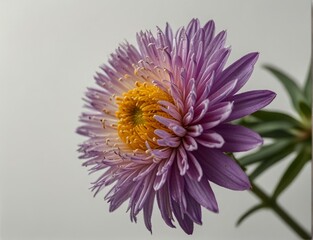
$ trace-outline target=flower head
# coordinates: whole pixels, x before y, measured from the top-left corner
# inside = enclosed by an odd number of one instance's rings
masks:
[[[87,107],[91,112],[82,114],[80,120],[85,124],[77,129],[78,133],[90,138],[80,146],[81,158],[86,159],[84,166],[91,166],[91,172],[101,171],[102,175],[94,182],[92,188],[96,194],[107,185],[113,186],[104,198],[110,203],[110,211],[114,211],[127,200],[131,219],[136,222],[136,217],[142,209],[146,226],[151,232],[151,217],[155,199],[162,217],[167,225],[174,228],[174,217],[186,234],[192,234],[194,223],[201,224],[201,207],[218,213],[218,205],[210,185],[211,182],[232,190],[245,190],[250,188],[249,179],[239,165],[225,153],[247,151],[260,145],[263,141],[258,134],[242,126],[233,124],[232,121],[255,112],[270,103],[275,96],[273,92],[265,90],[238,93],[250,76],[259,53],[249,53],[227,67],[225,65],[231,49],[225,46],[226,31],[215,34],[215,24],[211,20],[201,27],[198,19],[193,19],[186,28],[182,27],[174,35],[168,23],[164,31],[158,28],[156,36],[149,32],[141,32],[137,34],[138,48],[126,42],[119,47],[111,56],[108,65],[101,66],[102,72],[97,74],[95,79],[100,88],[89,88],[86,94]]]

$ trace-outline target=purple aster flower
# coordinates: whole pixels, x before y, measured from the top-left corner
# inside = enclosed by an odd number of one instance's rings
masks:
[[[84,125],[78,128],[77,132],[90,138],[80,145],[81,158],[86,159],[83,166],[90,166],[91,172],[102,172],[100,176],[93,184],[92,189],[96,194],[108,185],[112,186],[105,198],[110,204],[110,211],[113,211],[127,201],[131,220],[136,221],[137,214],[142,210],[146,227],[151,231],[151,217],[155,200],[166,224],[171,227],[175,227],[173,223],[175,219],[186,233],[192,234],[194,223],[201,224],[201,206],[213,212],[218,212],[218,205],[210,184],[213,183],[232,190],[245,190],[251,187],[247,175],[235,161],[225,154],[229,152],[238,152],[250,150],[260,145],[263,141],[258,134],[242,126],[233,124],[232,121],[257,111],[270,103],[276,95],[272,91],[260,90],[238,93],[252,73],[254,65],[258,57],[258,53],[249,53],[227,67],[225,65],[231,49],[225,46],[226,32],[222,31],[216,34],[214,22],[209,20],[202,28],[198,19],[193,19],[186,28],[182,27],[174,35],[168,23],[163,31],[158,27],[156,37],[150,31],[137,33],[138,48],[126,42],[119,47],[111,56],[108,65],[103,65],[101,73],[97,73],[95,79],[100,88],[88,88],[85,100],[90,111],[81,115],[80,119]]]

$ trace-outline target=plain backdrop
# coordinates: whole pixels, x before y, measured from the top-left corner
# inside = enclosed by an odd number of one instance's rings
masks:
[[[0,239],[60,240],[64,239],[87,240],[110,239],[250,239],[298,239],[271,211],[260,211],[249,218],[239,227],[235,227],[235,222],[243,212],[259,201],[248,192],[237,192],[213,186],[220,208],[219,215],[203,210],[203,227],[195,226],[194,236],[187,236],[180,228],[170,229],[162,221],[158,209],[154,207],[153,220],[153,235],[146,231],[141,214],[137,224],[131,223],[125,205],[113,213],[108,213],[108,205],[103,199],[103,192],[94,198],[88,188],[96,176],[89,176],[86,168],[82,167],[76,151],[77,144],[86,139],[75,133],[83,103],[81,99],[87,87],[95,86],[93,76],[101,64],[106,63],[110,53],[125,39],[135,44],[135,33],[141,30],[151,29],[155,32],[156,26],[164,27],[168,21],[174,29],[187,24],[191,18],[198,17],[202,24],[214,18],[218,30],[228,29],[227,44],[232,46],[232,52],[228,64],[251,51],[260,51],[260,56],[253,75],[243,90],[258,89],[270,89],[277,92],[277,97],[269,108],[293,113],[286,94],[280,84],[262,68],[262,64],[269,63],[283,69],[296,78],[300,85],[304,83],[310,59],[310,1],[278,0],[242,0],[238,1],[226,0],[157,0],[112,1],[46,0],[0,0],[0,156],[1,162],[0,187]],[[309,163],[299,177],[281,197],[279,202],[304,226],[309,230],[311,225],[311,167]],[[272,190],[291,159],[287,159],[259,178],[258,182],[269,194]]]

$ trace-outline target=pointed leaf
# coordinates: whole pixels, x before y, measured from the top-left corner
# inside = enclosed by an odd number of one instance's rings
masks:
[[[262,138],[285,139],[290,138],[294,138],[294,134],[295,132],[293,128],[287,128],[285,127],[289,125],[283,125],[285,124],[280,125],[277,123],[266,122],[250,123],[244,123],[242,122],[238,124],[246,127],[258,133]]]
[[[263,147],[259,150],[258,151],[243,157],[239,159],[238,160],[242,166],[246,166],[260,161],[267,161],[274,156],[279,155],[283,150],[289,148],[294,145],[293,144],[291,140],[283,140],[270,144]]]
[[[303,148],[289,166],[278,183],[273,195],[273,198],[277,198],[293,181],[298,175],[308,161],[311,157],[309,153]]]
[[[299,106],[300,108],[301,113],[300,111],[300,113],[305,119],[309,119],[311,118],[311,114],[312,112],[310,107],[305,103],[304,102],[300,102]]]
[[[263,137],[278,139],[281,138],[293,138],[294,136],[295,135],[291,132],[293,128],[292,127],[289,123],[283,122],[278,122],[280,121],[274,122],[269,121],[267,122],[263,122],[252,124],[248,127],[251,129],[257,132]]]
[[[294,118],[286,114],[279,112],[269,111],[265,111],[261,110],[261,111],[256,112],[240,121],[238,124],[243,125],[259,133],[263,137],[273,138],[277,139],[294,137],[293,133],[294,129],[301,128],[301,123]]]
[[[286,147],[279,152],[275,152],[277,153],[273,155],[268,157],[269,158],[263,159],[263,160],[253,172],[249,176],[251,180],[253,180],[267,169],[279,161],[283,159],[294,151],[295,146],[292,143]]]
[[[283,85],[289,94],[290,97],[293,105],[296,111],[299,112],[300,112],[299,104],[301,101],[306,102],[306,99],[305,99],[301,90],[294,80],[292,79],[287,75],[281,71],[271,66],[266,65],[265,68],[266,69],[268,70],[277,77],[277,78]]]
[[[284,113],[275,111],[269,111],[261,110],[252,114],[252,116],[260,120],[266,121],[281,122],[289,123],[291,125],[297,126],[301,126],[301,124],[299,121],[292,117]]]
[[[304,88],[304,94],[307,100],[307,101],[310,105],[311,108],[312,106],[312,64],[310,64],[308,73],[306,81]]]
[[[251,208],[240,217],[236,223],[236,226],[239,226],[242,222],[245,219],[253,213],[265,207],[266,206],[262,204],[258,204],[260,205],[257,205]]]

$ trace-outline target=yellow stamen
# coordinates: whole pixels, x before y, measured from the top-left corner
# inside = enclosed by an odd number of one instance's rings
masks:
[[[136,82],[136,87],[128,92],[124,93],[122,97],[117,97],[116,99],[118,106],[118,110],[115,115],[119,119],[117,128],[119,136],[125,143],[133,149],[147,150],[146,141],[148,142],[151,148],[157,148],[158,146],[156,142],[158,138],[154,133],[155,128],[169,131],[167,128],[154,119],[154,115],[158,115],[171,118],[168,114],[163,111],[157,101],[164,100],[173,103],[172,97],[167,93],[158,87],[150,84]]]

